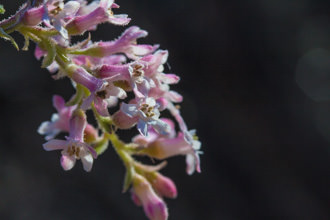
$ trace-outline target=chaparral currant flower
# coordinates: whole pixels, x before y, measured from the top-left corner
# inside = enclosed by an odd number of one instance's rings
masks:
[[[70,38],[69,37],[68,32],[65,28],[66,23],[69,23],[74,17],[74,16],[78,11],[80,7],[80,6],[79,2],[75,1],[70,1],[64,4],[63,1],[48,1],[46,5],[45,4],[45,8],[47,8],[46,12],[48,12],[47,16],[49,16],[48,19],[44,19],[44,23],[49,27],[54,26],[55,29],[59,31],[59,33],[66,39]],[[51,21],[52,25],[50,23]]]
[[[95,43],[81,50],[77,50],[72,52],[74,54],[81,54],[94,56],[99,57],[105,57],[117,53],[124,53],[128,58],[133,59],[137,59],[142,56],[148,55],[157,49],[159,45],[150,46],[152,45],[147,45],[135,44],[138,38],[146,37],[148,33],[146,31],[142,30],[139,27],[133,26],[126,30],[117,40],[106,42],[101,42]]]
[[[112,8],[116,8],[120,7],[116,4],[115,4],[113,0],[101,0],[96,8],[93,7],[89,8],[94,10],[90,11],[86,10],[85,11],[86,14],[76,16],[76,17],[67,24],[65,28],[67,29],[69,34],[72,35],[78,35],[83,33],[86,31],[93,29],[97,25],[102,23],[107,22],[118,25],[125,25],[129,23],[130,19],[131,18],[127,18],[127,15],[123,14],[119,15],[114,15],[112,11]]]
[[[131,117],[138,116],[139,118],[137,126],[138,131],[142,134],[142,135],[147,136],[148,132],[148,126],[152,126],[156,131],[162,134],[166,134],[170,132],[170,126],[158,118],[160,114],[158,108],[154,99],[152,98],[145,98],[147,99],[142,99],[136,104],[130,104],[122,103],[121,107],[121,111],[125,113],[129,116]]]
[[[56,113],[52,115],[51,122],[47,121],[42,123],[39,128],[38,130],[39,134],[44,135],[46,135],[44,139],[49,140],[53,138],[59,133],[62,131],[69,131],[69,121],[72,115],[72,113],[76,108],[76,106],[71,106],[69,107],[65,106],[65,102],[63,98],[59,96],[55,95],[53,98],[53,104],[56,109],[58,113]]]
[[[146,216],[152,220],[166,220],[168,216],[167,206],[163,199],[177,197],[177,187],[171,179],[161,174],[160,170],[166,165],[166,160],[155,165],[146,165],[138,161],[135,156],[146,155],[153,159],[163,160],[169,157],[180,155],[186,155],[187,173],[192,174],[195,170],[200,173],[200,144],[194,130],[189,130],[182,116],[177,103],[183,102],[183,97],[171,89],[171,85],[176,84],[180,81],[180,77],[172,73],[165,73],[165,66],[169,54],[167,50],[158,49],[159,44],[137,44],[138,39],[146,37],[148,33],[137,26],[128,27],[116,40],[94,42],[91,33],[82,42],[72,43],[72,37],[96,30],[99,24],[108,23],[119,25],[127,25],[131,19],[125,14],[114,14],[113,10],[119,7],[113,0],[35,0],[26,2],[13,16],[0,21],[0,38],[8,40],[18,49],[20,49],[10,33],[16,31],[23,35],[25,41],[23,50],[28,50],[30,41],[36,42],[35,56],[38,60],[42,58],[42,68],[47,68],[54,80],[69,78],[75,90],[74,94],[67,103],[61,96],[53,96],[53,104],[57,111],[52,117],[50,121],[43,122],[37,131],[48,141],[43,145],[45,150],[61,150],[61,165],[65,171],[72,169],[77,160],[81,160],[85,171],[91,171],[94,159],[105,152],[110,142],[125,166],[126,172],[123,188],[124,193],[130,189],[133,201],[136,205],[143,206]],[[118,130],[131,128],[136,125],[139,134],[133,137],[131,143],[125,143],[119,139],[117,134]],[[98,127],[87,123],[86,113],[91,109]],[[65,140],[54,139],[60,132],[69,133]],[[169,113],[176,122],[161,117],[164,111]],[[177,123],[179,131],[175,131]],[[129,96],[127,101],[121,101]],[[4,11],[0,8],[0,15]]]
[[[76,110],[70,120],[70,134],[67,140],[62,140],[54,139],[49,141],[43,145],[44,149],[48,151],[53,150],[62,150],[61,163],[64,170],[70,170],[74,166],[77,159],[81,159],[83,164],[84,170],[89,172],[91,170],[93,162],[93,158],[96,159],[97,155],[94,149],[90,146],[84,142],[84,131],[86,127],[86,116],[82,110]]]

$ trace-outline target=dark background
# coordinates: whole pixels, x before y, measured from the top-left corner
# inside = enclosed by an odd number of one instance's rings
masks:
[[[169,61],[170,71],[179,74],[182,79],[175,89],[184,95],[185,99],[182,105],[182,112],[190,128],[196,128],[202,142],[202,174],[186,175],[184,157],[171,158],[168,165],[162,172],[172,178],[177,184],[179,195],[176,200],[166,200],[170,211],[170,219],[209,220],[264,219],[330,219],[330,28],[330,2],[318,0],[261,0],[237,1],[208,0],[204,1],[188,0],[116,0],[121,8],[114,13],[127,13],[133,19],[130,25],[137,25],[149,32],[148,38],[139,42],[148,43],[160,43],[162,49],[168,49],[170,53]],[[33,57],[33,45],[28,52],[16,52],[9,42],[0,40],[0,219],[146,219],[141,208],[137,208],[130,200],[130,195],[121,193],[124,171],[123,166],[111,148],[96,160],[91,173],[84,172],[80,162],[69,172],[63,171],[59,164],[60,152],[46,152],[42,149],[43,139],[36,131],[41,122],[49,119],[54,110],[51,101],[52,94],[61,94],[68,100],[73,92],[69,80],[53,81],[45,69],[40,69],[40,62]],[[92,40],[112,40],[125,28],[103,24],[98,31],[92,34]],[[23,1],[1,0],[9,12],[13,13]],[[16,34],[18,41],[22,47],[22,38]]]

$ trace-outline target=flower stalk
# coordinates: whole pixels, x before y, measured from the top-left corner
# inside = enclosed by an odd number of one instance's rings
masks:
[[[47,141],[43,146],[46,151],[61,150],[61,165],[66,172],[75,166],[77,160],[82,162],[84,171],[91,172],[94,161],[107,150],[110,144],[126,167],[126,172],[123,187],[123,192],[130,190],[134,203],[143,206],[146,216],[152,220],[167,220],[169,211],[163,198],[177,198],[177,190],[173,181],[159,172],[166,164],[166,160],[157,165],[147,165],[139,162],[137,158],[142,155],[161,160],[174,156],[182,155],[186,156],[187,173],[200,172],[200,161],[199,157],[201,144],[198,140],[194,130],[189,130],[180,112],[175,106],[184,99],[176,92],[171,90],[170,85],[179,83],[180,77],[174,74],[164,73],[164,66],[168,58],[168,51],[158,49],[159,45],[138,44],[138,39],[148,36],[148,32],[136,26],[129,27],[115,40],[109,41],[93,42],[91,32],[97,29],[98,25],[104,23],[110,23],[116,25],[127,25],[131,19],[125,14],[115,14],[115,9],[119,7],[113,0],[97,0],[90,2],[83,0],[44,0],[25,3],[15,14],[7,19],[0,21],[0,38],[9,40],[18,51],[19,46],[11,35],[14,31],[20,33],[25,39],[23,50],[29,50],[30,40],[36,44],[35,55],[38,60],[42,58],[41,67],[47,68],[55,80],[66,78],[70,80],[75,90],[75,94],[66,102],[64,98],[54,94],[53,105],[58,112],[53,114],[50,121],[46,121],[41,124],[38,131]],[[130,143],[123,142],[117,134],[117,130],[124,130],[136,127],[137,135],[133,137]],[[87,38],[81,42],[74,44],[70,41],[73,36],[85,33],[89,33]],[[89,124],[86,112],[91,109],[98,125]],[[168,111],[179,126],[179,131],[176,131],[174,120],[161,117],[164,111]],[[64,140],[55,138],[60,133],[68,134]],[[118,110],[110,114],[109,109],[117,106]],[[6,11],[0,4],[0,15]]]

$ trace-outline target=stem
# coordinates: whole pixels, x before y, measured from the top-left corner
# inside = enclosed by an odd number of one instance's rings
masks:
[[[126,169],[130,169],[134,163],[134,159],[132,157],[126,150],[126,144],[120,140],[116,134],[115,133],[109,134],[111,133],[106,133],[105,136],[111,141],[112,145],[116,152],[123,162],[126,168]]]

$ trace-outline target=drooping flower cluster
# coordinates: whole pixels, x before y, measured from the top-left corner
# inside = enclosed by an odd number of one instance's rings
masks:
[[[138,44],[136,40],[147,36],[147,32],[135,26],[129,27],[117,39],[110,41],[92,42],[90,33],[85,41],[75,44],[71,44],[71,37],[95,30],[100,23],[111,23],[117,25],[127,25],[131,19],[125,14],[115,15],[113,10],[119,7],[113,0],[96,0],[89,3],[85,0],[74,0],[70,1],[58,0],[41,0],[25,3],[16,14],[0,22],[0,37],[11,41],[18,50],[17,42],[9,35],[14,31],[21,33],[25,39],[24,51],[28,49],[30,40],[36,43],[35,55],[37,59],[42,59],[42,67],[48,69],[54,79],[67,78],[71,80],[76,92],[67,103],[62,97],[55,95],[53,99],[53,104],[57,111],[52,117],[50,121],[43,122],[38,130],[41,135],[45,135],[47,141],[43,146],[45,150],[61,150],[61,165],[65,171],[72,169],[77,160],[81,159],[84,170],[91,171],[94,160],[107,149],[109,140],[127,169],[124,186],[124,192],[131,187],[132,199],[138,205],[142,205],[148,218],[154,220],[167,219],[168,213],[163,197],[173,198],[177,196],[176,187],[172,180],[157,172],[163,167],[164,163],[157,165],[145,165],[137,161],[133,155],[144,155],[161,160],[178,155],[186,155],[187,173],[192,175],[195,171],[200,172],[199,150],[201,145],[193,129],[189,131],[176,104],[182,101],[182,96],[176,92],[170,89],[170,85],[178,83],[180,79],[177,75],[164,73],[164,65],[167,61],[168,51],[158,49],[159,45]],[[119,129],[129,129],[136,126],[139,134],[132,138],[132,143],[121,142],[115,132]],[[92,110],[99,125],[95,126],[88,123],[86,114],[87,110]],[[180,131],[176,132],[174,120],[160,117],[163,111],[169,111],[178,125]],[[65,140],[55,139],[58,134],[63,132],[68,134]],[[120,109],[111,115],[108,110],[118,105]]]

